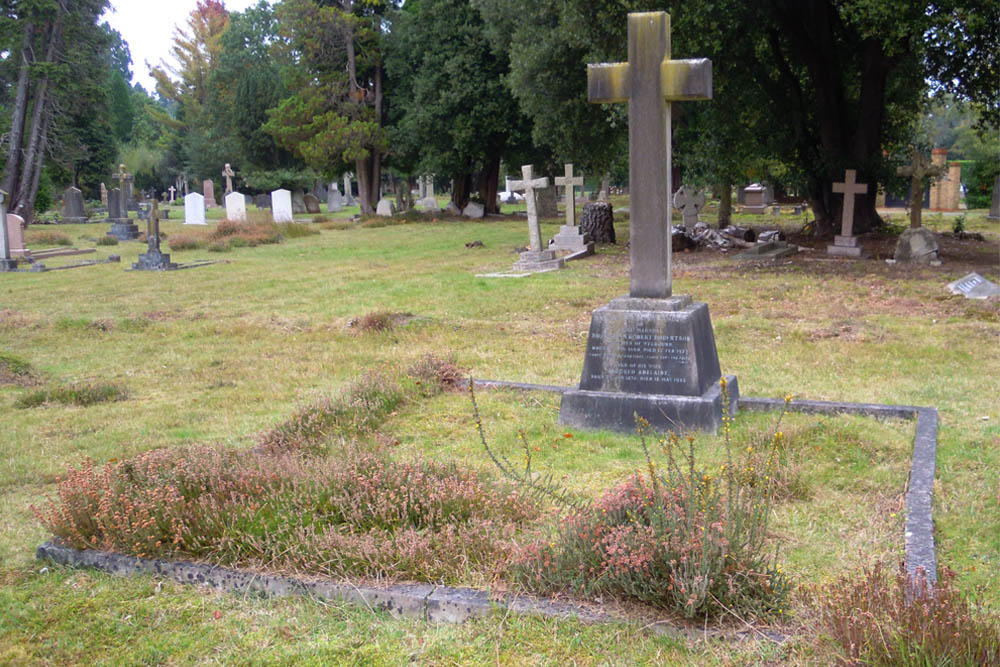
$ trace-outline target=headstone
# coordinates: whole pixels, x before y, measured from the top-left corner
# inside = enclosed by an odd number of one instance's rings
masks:
[[[232,178],[235,174],[231,167],[230,163],[226,163],[222,175],[224,176],[226,184],[224,195],[228,195],[229,193],[233,192]]]
[[[317,180],[314,185],[314,188],[312,194],[314,195],[318,202],[322,202],[328,198],[328,190],[325,184],[321,180]]]
[[[294,221],[291,192],[285,189],[279,189],[271,193],[271,207],[275,223],[289,223]]]
[[[548,249],[573,259],[581,258],[594,253],[594,243],[589,236],[581,232],[576,220],[576,212],[575,187],[583,188],[584,182],[583,176],[574,176],[573,164],[565,164],[565,176],[555,178],[555,184],[565,188],[565,223],[550,243]]]
[[[178,264],[170,262],[170,255],[162,253],[160,249],[159,208],[158,202],[154,200],[151,204],[147,224],[147,241],[148,247],[147,252],[139,255],[137,262],[132,265],[132,270],[154,270],[161,271],[178,269]]]
[[[173,185],[172,187],[168,188],[169,196],[169,201],[172,205],[175,201],[175,197],[176,189]]]
[[[100,193],[102,205],[106,208],[108,205],[108,191],[106,186],[103,181],[100,185]]]
[[[226,217],[229,221],[238,222],[245,222],[247,218],[246,209],[246,198],[242,193],[236,192],[231,192],[225,196]]]
[[[208,180],[203,181],[203,195],[206,208],[214,208],[218,206],[214,194],[214,182],[209,178]]]
[[[900,236],[894,254],[894,259],[898,262],[927,263],[939,260],[940,245],[935,234],[929,229],[923,227],[911,228],[906,229]]]
[[[108,216],[107,221],[112,223],[120,219],[121,214],[120,193],[120,189],[114,188],[108,191]]]
[[[540,189],[534,194],[536,211],[537,215],[541,218],[555,218],[559,217],[558,206],[557,188],[553,185],[549,187]]]
[[[775,260],[796,254],[798,251],[797,247],[780,240],[772,240],[764,242],[760,242],[753,246],[733,256],[736,260]]]
[[[722,422],[723,406],[722,376],[707,304],[671,294],[672,228],[671,112],[673,102],[711,99],[711,61],[670,59],[670,16],[663,12],[628,14],[628,63],[588,66],[589,101],[596,103],[628,102],[631,206],[630,245],[631,264],[630,293],[593,313],[580,385],[563,394],[559,422],[572,426],[634,432],[636,414],[660,430],[716,430]],[[735,413],[739,393],[735,377],[727,378],[729,409]]]
[[[456,216],[461,215],[461,211],[458,208],[454,201],[449,201],[444,210],[444,211],[450,215]]]
[[[996,296],[1000,296],[1000,286],[986,279],[977,273],[973,272],[962,278],[949,284],[948,287],[952,294],[960,294],[964,296],[968,299],[985,299]]]
[[[300,190],[292,191],[291,198],[292,214],[304,214],[307,212],[304,193]]]
[[[85,223],[88,219],[85,212],[82,194],[80,190],[71,186],[64,191],[63,202],[62,220],[66,223]]]
[[[828,246],[827,251],[828,255],[859,258],[864,256],[864,251],[858,242],[858,237],[853,234],[853,221],[856,195],[863,195],[867,193],[868,184],[856,183],[856,170],[848,169],[845,175],[845,183],[833,183],[833,193],[844,194],[844,198],[842,214],[842,227],[841,234],[835,236],[834,245]]]
[[[352,206],[355,202],[352,193],[352,186],[350,174],[345,172],[343,175],[344,191],[343,189],[344,203],[345,206]]]
[[[122,196],[126,211],[138,211],[138,202],[135,197],[134,192],[134,188],[133,175],[129,174],[125,174],[122,186]]]
[[[126,185],[131,177],[125,171],[124,163],[119,168],[118,177],[121,188],[109,191],[109,219],[111,227],[107,234],[116,238],[121,241],[133,240],[139,237],[139,228],[129,220],[127,204],[125,197]]]
[[[343,199],[336,182],[332,182],[327,193],[327,213],[339,212],[343,206]]]
[[[8,247],[10,251],[11,257],[17,259],[22,258],[26,259],[30,257],[30,251],[26,248],[24,238],[24,218],[10,212],[6,217],[7,230],[8,236]]]
[[[674,195],[673,200],[673,205],[682,213],[684,228],[689,231],[693,231],[695,226],[698,222],[698,214],[704,206],[706,201],[706,197],[704,193],[691,188],[681,186]]]
[[[765,202],[766,189],[762,184],[754,183],[744,189],[744,205],[743,212],[753,214],[764,214],[766,211],[766,200]]]
[[[470,201],[462,212],[463,216],[474,219],[481,219],[485,217],[485,207],[479,203]]]
[[[996,220],[1000,219],[1000,175],[998,175],[995,180],[993,186],[990,211],[989,210],[988,219],[992,220]]]
[[[514,271],[521,272],[542,272],[560,269],[564,267],[565,261],[552,250],[543,250],[539,220],[536,204],[536,195],[539,190],[547,189],[555,191],[550,185],[547,177],[535,179],[533,175],[533,169],[531,165],[523,165],[522,170],[523,179],[519,181],[513,181],[508,184],[512,191],[523,191],[527,207],[530,245],[529,250],[521,253],[518,261],[514,265]]]
[[[205,204],[205,200],[204,196],[198,193],[192,192],[184,197],[185,213],[185,218],[184,225],[206,225]]]
[[[270,209],[271,205],[271,199],[270,195],[264,194],[259,194],[254,197],[254,203],[256,207],[260,210]]]
[[[427,213],[439,213],[441,209],[435,196],[429,196],[417,202],[417,206]]]
[[[305,212],[311,214],[321,214],[320,201],[315,194],[308,193],[303,196],[303,201],[305,208]]]
[[[376,210],[376,215],[382,217],[392,217],[395,213],[395,204],[391,200],[383,198],[378,202]]]
[[[12,257],[10,237],[8,230],[8,224],[0,225],[0,272],[7,272],[16,270],[17,266],[17,260]],[[0,189],[0,219],[8,222],[7,205],[7,201],[8,193]]]

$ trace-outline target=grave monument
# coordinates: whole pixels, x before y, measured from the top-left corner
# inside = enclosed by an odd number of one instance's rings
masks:
[[[157,271],[174,270],[178,268],[178,264],[170,262],[170,255],[162,253],[160,249],[159,210],[159,203],[154,199],[151,204],[147,225],[147,241],[148,247],[147,252],[139,255],[137,262],[132,265],[132,270],[153,270]]]
[[[139,235],[138,226],[129,221],[126,199],[126,184],[132,177],[125,172],[125,167],[122,163],[119,167],[118,177],[121,188],[109,192],[109,220],[112,224],[107,235],[116,237],[121,241],[135,240]]]
[[[168,188],[169,196],[169,201],[172,205],[175,201],[175,194],[177,190],[174,186],[172,186]]]
[[[582,232],[576,221],[576,211],[575,188],[584,186],[584,176],[574,176],[573,164],[565,164],[565,176],[555,178],[555,185],[565,187],[565,208],[566,222],[560,229],[549,245],[549,250],[568,255],[573,259],[593,254],[595,245],[589,236]]]
[[[292,205],[291,192],[285,189],[279,189],[271,193],[271,207],[274,221],[277,223],[288,223],[293,222],[294,218]]]
[[[222,174],[225,179],[226,185],[224,196],[229,194],[229,193],[233,192],[232,179],[235,175],[235,174],[231,167],[230,163],[226,163],[223,170]]]
[[[214,182],[210,179],[203,181],[203,191],[202,191],[205,202],[205,206],[208,208],[214,208],[218,206],[214,194]]]
[[[856,183],[856,170],[848,169],[845,174],[845,182],[833,184],[833,193],[845,194],[842,212],[842,227],[841,234],[835,236],[834,245],[828,246],[827,251],[828,255],[860,258],[864,256],[863,248],[858,243],[858,237],[853,234],[853,223],[856,195],[863,195],[867,193],[868,184]]]
[[[581,383],[563,395],[559,422],[570,426],[634,432],[636,414],[660,430],[717,430],[722,420],[724,396],[728,396],[731,411],[735,411],[738,395],[736,377],[727,377],[728,392],[722,392],[720,366],[707,304],[672,294],[671,270],[672,234],[671,114],[673,102],[712,98],[711,62],[707,59],[671,60],[669,15],[663,12],[628,14],[628,63],[588,66],[589,100],[594,103],[628,102],[631,206],[630,293],[593,312]]]
[[[107,207],[108,205],[108,191],[106,186],[103,181],[100,185],[100,193],[102,206]]]
[[[685,229],[689,232],[693,231],[698,222],[698,215],[700,211],[704,206],[706,201],[705,193],[681,186],[674,195],[673,200],[673,205],[681,212]]]
[[[343,199],[336,182],[332,182],[327,192],[327,212],[330,213],[339,212],[343,206]]]
[[[192,192],[184,197],[185,211],[185,220],[184,225],[197,225],[201,226],[206,225],[205,208],[205,200],[202,194]]]
[[[552,250],[543,250],[537,205],[537,192],[550,188],[548,177],[534,179],[532,165],[523,165],[522,170],[523,180],[509,182],[508,187],[513,191],[523,191],[527,209],[530,245],[527,251],[520,253],[520,258],[514,265],[514,272],[541,272],[562,269],[566,262]]]
[[[344,206],[352,206],[355,202],[352,193],[352,185],[350,173],[345,172],[343,175],[344,190],[343,194],[344,198]]]
[[[63,201],[62,220],[65,223],[84,223],[88,221],[84,208],[83,198],[80,190],[71,186],[64,191]]]
[[[225,196],[226,218],[234,222],[245,222],[247,218],[246,209],[246,198],[242,193],[236,192],[231,192]]]
[[[8,196],[7,192],[0,190],[0,220],[4,220],[4,224],[0,225],[0,272],[7,272],[17,270],[17,260],[12,257],[7,223],[7,208],[6,201]]]

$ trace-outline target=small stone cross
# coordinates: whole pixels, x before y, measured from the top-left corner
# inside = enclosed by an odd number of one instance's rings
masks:
[[[532,165],[523,165],[522,170],[523,180],[510,182],[511,191],[525,192],[529,227],[530,245],[531,252],[542,252],[542,242],[535,198],[535,190],[549,187],[549,181],[547,177],[534,179]]]
[[[584,184],[584,176],[574,177],[573,163],[569,163],[565,165],[565,177],[556,177],[554,180],[555,185],[565,187],[566,226],[572,227],[576,227],[576,221],[575,208],[576,204],[575,197],[575,187],[583,188]]]
[[[664,299],[671,296],[672,209],[669,198],[672,191],[671,174],[671,111],[673,102],[710,99],[712,95],[712,65],[708,59],[671,60],[670,16],[664,12],[628,14],[628,63],[588,65],[589,101],[595,103],[629,102],[629,142],[631,203],[630,252],[631,258],[630,297]]]
[[[152,254],[160,253],[159,234],[159,210],[158,201],[154,198],[150,206],[149,216],[147,220],[147,234],[148,252]]]
[[[235,174],[231,167],[230,163],[226,163],[224,169],[222,173],[226,180],[226,187],[225,194],[233,193],[232,182],[232,178]]]
[[[706,201],[706,197],[703,192],[695,191],[689,191],[686,187],[682,186],[674,195],[673,204],[682,214],[685,229],[693,230],[698,221],[698,213],[703,207]]]
[[[936,179],[944,173],[945,168],[934,164],[924,155],[915,148],[911,150],[911,164],[897,168],[897,175],[911,178],[910,227],[917,228],[921,226],[922,208],[923,204],[924,178]]]
[[[173,185],[168,190],[170,194],[170,203],[174,203],[175,199],[175,195],[176,189]]]
[[[126,172],[124,164],[120,164],[117,176],[120,184],[120,193],[119,198],[120,206],[120,210],[117,217],[122,218],[128,218],[128,205],[127,196],[128,190],[125,184],[131,179],[131,175]]]
[[[867,193],[868,185],[863,183],[856,183],[856,170],[848,169],[845,175],[845,182],[841,183],[834,183],[832,188],[834,193],[844,194],[844,201],[842,217],[842,227],[841,236],[846,237],[853,237],[854,200],[856,195],[862,195]]]

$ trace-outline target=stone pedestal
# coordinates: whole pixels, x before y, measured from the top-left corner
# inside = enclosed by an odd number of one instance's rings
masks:
[[[140,254],[137,262],[132,265],[132,270],[155,270],[159,271],[174,270],[178,268],[178,264],[170,262],[170,255],[157,250],[153,250],[149,252]]]
[[[117,219],[112,222],[111,228],[106,235],[115,237],[122,241],[136,240],[140,235],[138,226],[127,219]]]
[[[12,259],[0,258],[0,272],[6,272],[15,271],[17,268],[18,260]]]
[[[554,252],[550,250],[537,252],[535,251],[527,251],[520,253],[520,257],[519,261],[515,263],[513,269],[518,272],[538,272],[556,270],[563,268],[565,264],[564,260],[556,256]]]
[[[581,233],[579,226],[574,226],[562,225],[558,233],[549,245],[548,249],[562,255],[575,255],[584,256],[594,254],[595,245],[588,234]]]
[[[865,256],[864,249],[858,244],[858,237],[854,236],[848,236],[836,235],[834,241],[834,245],[828,246],[827,251],[827,255],[860,258]]]
[[[635,432],[635,413],[644,418],[657,430],[678,432],[694,430],[717,431],[722,419],[723,397],[720,384],[721,372],[707,304],[693,302],[688,295],[664,299],[620,298],[594,312],[580,386],[563,394],[559,422],[570,426],[606,429],[621,432]],[[735,413],[738,396],[736,377],[727,377],[731,413]]]

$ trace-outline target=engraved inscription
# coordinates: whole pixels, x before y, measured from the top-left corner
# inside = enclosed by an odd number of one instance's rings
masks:
[[[689,367],[691,363],[690,353],[691,339],[690,335],[675,335],[663,333],[652,326],[645,327],[638,325],[619,332],[599,331],[592,332],[587,353],[596,363],[591,367],[602,371],[589,373],[589,381],[603,383],[607,381],[617,385],[624,383],[632,385],[637,383],[655,385],[685,384],[690,382]]]

